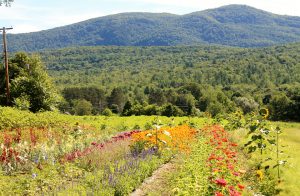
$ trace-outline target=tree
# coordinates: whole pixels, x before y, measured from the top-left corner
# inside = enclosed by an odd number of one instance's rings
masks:
[[[293,103],[291,101],[286,95],[282,94],[278,94],[280,95],[275,95],[272,97],[269,106],[270,104],[270,108],[271,118],[274,120],[282,120],[287,119],[289,112],[290,105]]]
[[[109,107],[114,111],[112,112],[121,113],[126,101],[126,97],[122,90],[122,88],[118,87],[119,88],[114,88],[111,93],[111,94],[108,98],[107,103],[108,101]]]
[[[10,61],[9,63],[11,91],[11,98],[13,105],[19,104],[21,100],[24,103],[29,102],[29,110],[33,112],[37,112],[41,110],[54,110],[58,104],[60,102],[61,98],[55,89],[50,78],[45,70],[45,68],[38,56],[29,56],[24,53],[17,53]],[[5,86],[2,81],[0,85],[1,93],[6,92],[2,89],[6,87]],[[0,74],[4,79],[4,72],[1,70]],[[0,97],[4,97],[3,93]],[[3,105],[3,100],[1,102]]]
[[[124,106],[122,113],[123,116],[128,116],[132,115],[131,111],[132,107],[132,103],[129,101],[127,101]]]
[[[163,106],[161,114],[163,116],[169,116],[167,117],[176,116],[183,116],[184,114],[184,112],[178,107],[171,104],[167,104]]]
[[[243,110],[244,114],[245,114],[258,110],[259,104],[254,101],[253,99],[249,99],[245,97],[236,97],[235,96],[234,101],[238,107],[239,107]]]
[[[105,92],[101,89],[94,87],[73,87],[69,88],[64,88],[62,92],[63,95],[67,102],[71,103],[73,99],[84,99],[92,103],[93,107],[93,112],[94,114],[99,113],[106,107],[106,101]]]
[[[167,101],[165,96],[163,90],[159,88],[154,88],[156,89],[151,89],[149,93],[149,103],[152,104],[156,104],[160,106],[166,103],[166,101]]]
[[[91,102],[90,102],[86,100],[82,99],[80,100],[75,100],[74,103],[74,113],[77,115],[83,116],[84,115],[91,115],[92,113],[92,106]]]
[[[176,105],[183,111],[188,115],[191,115],[192,113],[192,109],[195,108],[195,99],[193,95],[191,94],[185,94],[178,96],[178,98],[176,102]]]
[[[0,0],[0,6],[4,5],[8,7],[9,5],[10,7],[11,2],[15,1],[13,0]]]

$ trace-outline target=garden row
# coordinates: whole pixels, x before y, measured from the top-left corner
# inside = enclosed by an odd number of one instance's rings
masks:
[[[167,119],[162,122],[155,118],[143,125],[149,129],[142,131],[140,125],[136,124],[131,129],[122,122],[122,126],[112,127],[109,123],[109,118],[99,123],[100,117],[82,117],[80,123],[74,123],[74,117],[52,113],[21,113],[8,120],[7,115],[13,114],[14,110],[1,108],[2,115],[0,120],[6,119],[9,125],[3,125],[0,134],[1,151],[0,156],[0,194],[14,194],[28,195],[42,194],[46,193],[68,195],[68,194],[127,195],[139,187],[142,182],[158,168],[171,160],[175,160],[176,171],[164,177],[171,183],[163,185],[165,190],[175,195],[193,195],[200,193],[207,195],[228,195],[237,196],[243,193],[273,195],[278,192],[274,175],[274,171],[279,175],[282,170],[278,169],[285,163],[279,156],[277,146],[277,157],[269,157],[267,161],[265,154],[273,150],[278,142],[279,128],[269,129],[266,122],[266,115],[244,119],[238,115],[230,119],[226,126],[226,130],[220,125],[204,125],[201,119],[187,119],[184,123],[183,118]],[[234,138],[235,133],[240,134],[249,130],[244,139],[240,137]],[[22,117],[35,120],[33,122],[22,121]],[[231,131],[239,127],[248,127],[246,129]],[[81,124],[81,122],[93,122],[90,124]],[[21,121],[14,121],[19,117]],[[239,139],[238,143],[233,141]],[[128,129],[132,131],[123,131]],[[247,152],[251,154],[243,154]]]

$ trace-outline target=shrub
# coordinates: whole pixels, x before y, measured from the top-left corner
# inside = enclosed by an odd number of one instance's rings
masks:
[[[113,115],[112,111],[108,108],[107,108],[103,110],[102,115],[107,116],[112,116]]]

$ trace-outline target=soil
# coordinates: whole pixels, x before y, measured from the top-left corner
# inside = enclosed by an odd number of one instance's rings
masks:
[[[167,196],[171,194],[170,193],[168,187],[170,187],[168,183],[168,175],[176,171],[175,163],[171,161],[163,165],[153,172],[152,176],[148,178],[143,182],[141,186],[132,193],[131,192],[131,196],[136,196],[155,195]]]

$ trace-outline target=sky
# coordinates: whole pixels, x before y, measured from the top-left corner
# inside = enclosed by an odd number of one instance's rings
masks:
[[[285,15],[300,16],[300,0],[204,0],[123,0],[14,0],[10,7],[0,6],[0,27],[11,27],[15,28],[9,32],[12,33],[22,33],[38,31],[66,25],[86,20],[92,18],[113,14],[125,12],[153,12],[157,13],[166,12],[180,15],[202,10],[209,9],[231,4],[241,4],[250,6],[277,14]]]

